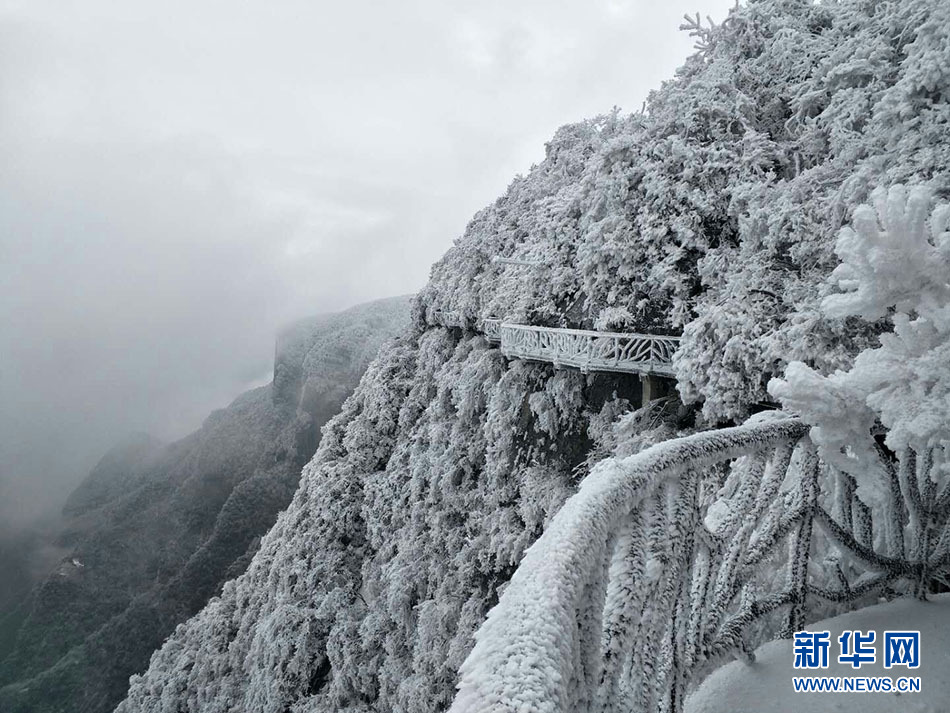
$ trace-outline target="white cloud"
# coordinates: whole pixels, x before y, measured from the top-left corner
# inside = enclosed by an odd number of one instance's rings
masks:
[[[272,335],[279,322],[381,296],[415,291],[473,213],[543,155],[543,143],[559,125],[606,111],[616,104],[632,110],[687,56],[692,41],[676,29],[685,10],[722,17],[731,1],[487,2],[310,2],[236,3],[214,0],[48,2],[0,0],[0,387],[0,476],[41,489],[77,477],[119,434],[145,429],[167,437],[181,435],[269,368]]]

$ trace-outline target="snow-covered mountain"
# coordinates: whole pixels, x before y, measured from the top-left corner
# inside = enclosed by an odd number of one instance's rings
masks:
[[[480,333],[433,324],[435,313],[460,313],[470,323],[491,316],[537,325],[683,333],[675,368],[680,395],[707,424],[741,418],[767,398],[766,383],[794,359],[829,372],[872,343],[882,327],[822,314],[838,229],[874,188],[900,182],[925,184],[944,199],[950,192],[950,10],[943,0],[812,2],[808,0],[751,0],[716,27],[693,26],[701,50],[633,116],[614,114],[560,129],[548,145],[546,158],[473,219],[464,235],[434,268],[410,328],[370,366],[357,389],[330,424],[291,504],[268,533],[246,571],[168,639],[143,676],[136,676],[119,711],[281,712],[442,710],[452,698],[458,667],[472,646],[472,637],[528,547],[595,460],[615,448],[618,432],[636,447],[696,425],[681,408],[616,417],[639,405],[634,377],[582,373],[505,358]],[[495,256],[519,259],[522,265],[492,261]]]
[[[0,711],[109,711],[123,696],[129,675],[144,668],[150,654],[179,623],[199,610],[224,582],[242,572],[279,511],[288,504],[298,483],[301,467],[310,460],[320,440],[320,430],[350,394],[383,342],[404,329],[409,319],[409,298],[401,297],[361,305],[343,312],[304,320],[282,331],[277,340],[273,383],[242,394],[227,407],[211,414],[197,432],[166,446],[144,435],[134,436],[112,449],[67,500],[58,544],[69,553],[20,609],[27,613],[0,668]]]

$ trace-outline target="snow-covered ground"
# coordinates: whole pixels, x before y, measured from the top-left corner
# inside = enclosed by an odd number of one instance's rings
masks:
[[[903,599],[863,609],[807,626],[808,631],[829,631],[831,642],[829,668],[817,671],[797,670],[793,668],[793,648],[791,640],[774,641],[758,648],[754,664],[737,661],[725,665],[711,675],[686,702],[685,713],[824,713],[847,711],[866,713],[945,713],[950,710],[950,595],[940,595],[927,602]],[[803,675],[834,676],[920,676],[921,693],[795,693],[792,678]],[[885,630],[917,630],[921,631],[920,652],[920,667],[911,671],[902,666],[884,670],[880,641]],[[837,638],[843,630],[876,630],[878,656],[874,664],[862,664],[859,669],[837,662]]]

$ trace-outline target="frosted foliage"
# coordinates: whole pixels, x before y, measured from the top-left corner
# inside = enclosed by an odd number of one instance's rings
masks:
[[[684,334],[676,366],[681,393],[714,420],[745,418],[752,405],[767,399],[766,383],[792,360],[808,361],[824,371],[849,367],[854,355],[874,342],[881,325],[830,319],[820,308],[836,258],[835,237],[851,206],[864,202],[876,186],[925,179],[938,191],[950,190],[950,4],[939,0],[870,3],[858,0],[816,4],[810,0],[760,0],[743,4],[706,36],[704,52],[689,59],[673,79],[651,95],[645,112],[627,116],[615,113],[561,128],[548,144],[545,159],[514,182],[498,201],[478,213],[452,249],[433,267],[432,280],[422,294],[424,308],[459,312],[473,322],[487,315],[540,325]],[[498,264],[494,256],[521,258],[535,265]]]
[[[950,204],[933,205],[930,191],[924,187],[906,188],[898,184],[887,191],[880,189],[873,194],[873,205],[858,206],[851,225],[841,230],[836,249],[841,261],[830,279],[842,292],[826,296],[822,307],[832,316],[843,317],[852,315],[874,320],[887,315],[894,329],[880,336],[880,346],[860,353],[849,371],[838,371],[826,378],[800,362],[789,365],[784,380],[773,380],[770,392],[815,425],[813,436],[845,468],[849,459],[861,462],[861,443],[870,451],[870,428],[877,419],[888,429],[886,443],[895,451],[911,448],[922,453],[937,447],[934,457],[941,458],[950,442],[950,217]]]
[[[910,189],[898,184],[887,191],[878,188],[872,196],[874,206],[863,204],[854,211],[852,225],[841,228],[835,250],[842,263],[831,274],[831,280],[842,292],[825,297],[821,308],[832,317],[859,316],[870,321],[887,316],[891,308],[904,315],[950,303],[950,235],[947,231],[950,214],[950,205],[940,205],[931,212],[931,192],[921,185]]]
[[[950,490],[936,488],[927,455],[908,453],[898,466],[884,456],[878,467],[892,485],[882,498],[864,499],[854,477],[821,460],[803,421],[774,411],[736,426],[663,441],[634,455],[610,457],[599,462],[529,550],[476,637],[473,650],[462,666],[458,693],[450,713],[515,713],[549,711],[679,713],[689,690],[717,665],[733,657],[748,658],[756,644],[773,637],[787,638],[824,613],[865,606],[882,595],[911,594],[923,599],[945,584],[950,565],[950,540],[945,529],[950,512]]]
[[[872,455],[871,429],[875,421],[875,414],[867,405],[862,395],[852,384],[833,378],[827,378],[800,362],[794,362],[787,368],[784,380],[776,379],[770,382],[769,389],[773,396],[781,401],[785,408],[801,414],[813,426],[811,433],[813,440],[820,446],[825,457],[847,472],[864,476],[877,459]]]

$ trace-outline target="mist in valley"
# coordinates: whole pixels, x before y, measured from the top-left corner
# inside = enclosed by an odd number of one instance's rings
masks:
[[[57,538],[64,500],[114,443],[141,431],[169,443],[198,428],[209,412],[272,376],[275,333],[283,323],[385,296],[414,292],[473,212],[543,156],[543,144],[561,124],[621,107],[633,110],[690,52],[692,39],[672,31],[686,10],[722,15],[731,2],[603,3],[484,3],[461,10],[430,1],[395,5],[290,2],[250,6],[213,2],[44,4],[0,1],[0,568],[4,573],[0,600],[13,601],[70,550]]]

